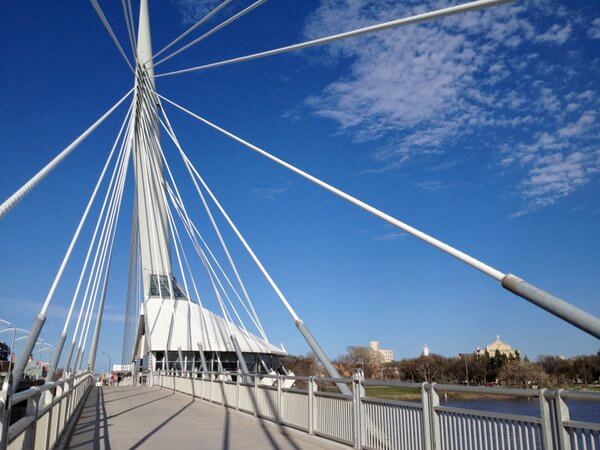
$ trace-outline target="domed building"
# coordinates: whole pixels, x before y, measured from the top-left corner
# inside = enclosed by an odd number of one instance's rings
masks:
[[[501,340],[499,335],[497,335],[496,340],[488,345],[483,349],[477,349],[476,353],[479,355],[483,355],[486,351],[490,356],[494,356],[497,350],[501,355],[508,357],[515,356],[518,354],[518,350],[513,348],[507,343]]]

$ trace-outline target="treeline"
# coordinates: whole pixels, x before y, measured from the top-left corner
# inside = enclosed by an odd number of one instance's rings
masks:
[[[498,385],[514,387],[552,387],[572,385],[587,385],[600,384],[600,355],[580,356],[568,359],[545,355],[532,362],[527,357],[523,358],[517,353],[508,357],[497,352],[493,355],[486,353],[479,355],[462,355],[458,357],[446,357],[439,355],[424,356],[385,363],[379,354],[365,347],[351,347],[346,354],[339,357],[332,362],[343,377],[350,377],[356,369],[362,369],[366,378],[421,382],[432,382],[453,384]],[[287,356],[284,361],[285,366],[297,375],[324,375],[323,369],[313,354],[302,356]]]

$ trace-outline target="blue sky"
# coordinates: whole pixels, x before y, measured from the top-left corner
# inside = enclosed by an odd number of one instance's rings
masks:
[[[600,312],[599,96],[600,46],[600,11],[597,2],[547,2],[521,2],[299,52],[202,72],[158,79],[157,88],[164,95],[356,196],[506,272],[512,272],[599,316]],[[332,357],[375,338],[402,358],[416,355],[426,342],[434,352],[450,355],[488,344],[498,334],[532,358],[543,353],[571,355],[596,352],[598,341],[502,290],[495,282],[325,192],[172,109],[166,109],[184,147],[308,325]],[[13,2],[5,10],[0,35],[2,44],[0,129],[4,148],[0,155],[0,195],[6,198],[116,101],[132,85],[132,76],[88,2],[61,4]],[[122,107],[0,224],[1,274],[0,317],[28,329],[48,288],[125,112]],[[272,48],[444,6],[446,2],[408,2],[353,0],[286,2],[271,0],[230,26],[156,69],[164,72]],[[130,176],[120,221],[100,351],[120,360],[132,195]],[[308,351],[289,317],[231,234],[227,235],[271,340],[298,354]],[[215,4],[211,1],[151,1],[154,49],[158,50]],[[43,338],[55,342],[86,250],[79,245],[52,306]],[[163,140],[187,202],[208,237],[209,227],[173,148]],[[124,48],[129,49],[119,2],[101,2]],[[250,3],[236,0],[201,30],[207,30]],[[87,226],[81,242],[89,240],[91,230]]]

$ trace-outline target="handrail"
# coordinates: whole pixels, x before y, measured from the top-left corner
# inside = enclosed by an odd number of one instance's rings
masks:
[[[556,439],[565,442],[575,439],[587,448],[597,439],[600,424],[570,420],[567,399],[600,401],[598,392],[455,385],[384,380],[365,380],[361,372],[354,373],[353,379],[263,374],[251,374],[253,383],[244,382],[239,372],[197,372],[198,378],[190,377],[190,373],[165,373],[147,377],[148,384],[159,386],[231,408],[332,440],[344,442],[358,448],[380,449],[390,442],[400,442],[409,435],[424,445],[408,447],[429,450],[442,450],[444,439],[468,440],[509,439],[535,444],[534,448],[571,450],[561,444],[552,445]],[[506,396],[535,399],[539,406],[538,412],[521,414],[459,407],[441,403],[440,394],[446,392],[477,394],[481,396]],[[419,398],[413,402],[382,398],[369,397],[364,388],[369,386],[400,387],[419,390]],[[318,383],[350,383],[352,390],[351,395],[318,390]],[[309,381],[303,388],[283,387],[283,380]],[[261,385],[260,379],[276,379],[277,383]],[[221,380],[221,376],[236,376],[236,382]],[[217,386],[227,386],[225,393]],[[287,393],[305,396],[300,399]],[[270,395],[263,399],[262,392]],[[520,450],[528,447],[517,445]]]
[[[92,386],[94,378],[92,373],[86,372],[37,386],[33,386],[9,396],[7,402],[9,411],[14,406],[26,401],[33,403],[27,405],[27,414],[9,426],[7,415],[4,419],[4,423],[0,425],[8,427],[5,443],[0,442],[0,448],[4,448],[8,444],[23,433],[32,433],[32,437],[41,432],[50,447],[59,439],[76,412]],[[48,423],[52,416],[44,417],[64,401],[68,401],[65,407],[59,406],[58,412],[62,415],[56,427],[49,427]],[[75,394],[76,404],[70,400]],[[3,407],[6,401],[1,399],[0,403]],[[62,388],[59,392],[58,388]]]
[[[527,389],[513,388],[497,387],[475,386],[452,385],[446,384],[440,384],[432,383],[431,388],[437,391],[448,392],[473,393],[478,393],[486,395],[519,396],[517,397],[539,397],[539,390],[535,389]]]

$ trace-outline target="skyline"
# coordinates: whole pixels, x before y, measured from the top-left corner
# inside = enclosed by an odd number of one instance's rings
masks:
[[[600,22],[587,14],[583,4],[563,6],[553,18],[544,4],[505,6],[440,21],[441,25],[420,25],[296,55],[276,57],[247,65],[156,80],[160,92],[214,121],[392,214],[485,260],[527,279],[596,315],[600,313],[598,271],[600,210],[597,203],[600,156],[597,119]],[[332,358],[343,352],[351,339],[378,339],[399,356],[424,343],[444,354],[458,353],[468,342],[499,334],[533,359],[541,352],[570,355],[597,352],[598,341],[507,293],[493,283],[395,229],[381,223],[253,157],[171,108],[167,110],[189,154],[200,165],[225,205]],[[4,199],[122,94],[132,79],[88,4],[54,12],[48,6],[30,29],[18,29],[22,5],[10,5],[8,31],[0,32],[13,65],[0,67],[7,106],[0,124],[7,148],[20,151],[3,152],[1,192]],[[77,220],[125,108],[120,110],[1,223],[4,279],[3,318],[29,329],[39,297],[43,297]],[[368,2],[312,2],[291,7],[301,23],[280,4],[268,3],[203,46],[164,64],[176,68],[270,48],[363,25],[386,17],[401,17],[411,12],[403,7],[366,10]],[[125,202],[120,221],[115,275],[110,284],[109,312],[99,353],[109,351],[115,363],[120,360],[119,333],[122,327],[131,205]],[[308,351],[297,332],[239,247],[235,250],[274,343],[282,340],[292,354]],[[190,22],[189,4],[209,6],[210,2],[185,2],[152,17],[155,42],[167,42]],[[45,340],[58,333],[82,251],[81,245],[49,316]],[[571,78],[559,78],[555,61],[565,56],[573,61]],[[104,6],[124,45],[127,37],[116,21],[118,9]],[[259,24],[286,17],[271,30],[261,29]],[[77,56],[78,76],[73,75],[68,55]],[[70,26],[51,30],[52,18]],[[189,184],[183,188],[191,205],[193,196]],[[37,33],[38,39],[23,40],[24,33]],[[371,57],[375,50],[385,55],[382,62]],[[472,31],[474,14],[483,25]],[[446,298],[455,301],[453,308],[443,307]],[[69,47],[57,45],[67,35]],[[77,14],[82,18],[77,24],[69,20]],[[253,40],[239,38],[253,31]],[[131,178],[125,193],[131,199]],[[424,47],[411,54],[410,45]],[[565,91],[577,79],[577,89]],[[477,54],[482,44],[488,53]]]

